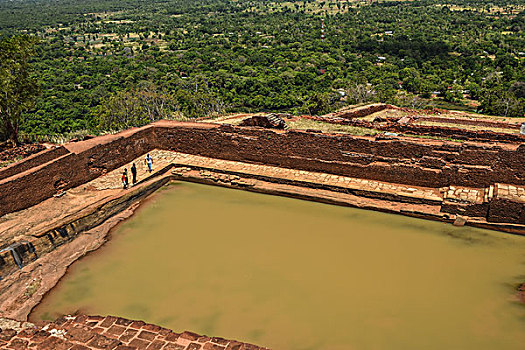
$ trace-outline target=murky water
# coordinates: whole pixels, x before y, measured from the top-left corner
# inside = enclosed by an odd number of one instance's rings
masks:
[[[373,212],[194,184],[175,184],[161,191],[131,219],[116,229],[110,242],[95,253],[74,264],[68,274],[33,313],[32,319],[47,318],[79,310],[92,314],[111,314],[158,324],[178,331],[189,330],[199,333],[241,340],[280,349],[522,349],[525,342],[525,307],[515,300],[515,285],[525,279],[525,238],[473,228],[457,228],[450,225]]]

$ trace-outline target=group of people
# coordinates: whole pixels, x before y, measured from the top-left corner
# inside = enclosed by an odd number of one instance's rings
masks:
[[[127,189],[129,185],[128,174],[127,168],[124,169],[121,179],[123,185],[123,189]],[[135,164],[136,163],[133,163],[131,168],[132,180],[132,184],[135,185],[137,181],[137,168]],[[149,153],[148,153],[145,158],[145,162],[148,168],[148,172],[151,173],[152,171],[152,166],[153,160]]]

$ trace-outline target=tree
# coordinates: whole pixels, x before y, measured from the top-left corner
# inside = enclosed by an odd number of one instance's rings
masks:
[[[174,111],[178,110],[178,105],[170,94],[162,91],[158,92],[155,86],[149,86],[138,90],[130,91],[122,91],[108,97],[99,108],[98,114],[99,122],[99,127],[104,130],[119,130],[144,125],[160,119],[169,119]]]
[[[346,90],[346,94],[350,103],[353,104],[357,104],[372,101],[376,94],[375,88],[370,84],[356,84]]]
[[[517,99],[524,98],[525,98],[525,82],[519,81],[521,82],[517,82],[513,83],[509,89],[509,92],[514,95]]]
[[[30,59],[34,53],[34,48],[37,41],[35,38],[25,35],[21,35],[3,39],[0,43],[0,118],[2,133],[14,146],[18,144],[19,129],[22,121],[22,114],[33,106],[34,99],[39,91],[37,79],[31,76],[31,70]]]
[[[332,103],[330,94],[326,93],[314,92],[305,103],[303,106],[303,110],[307,111],[308,114],[313,115],[318,115],[330,112],[330,107]]]
[[[420,73],[416,68],[404,68],[401,72],[401,76],[403,79],[403,85],[406,89],[407,91],[415,93],[420,93],[422,84]]]

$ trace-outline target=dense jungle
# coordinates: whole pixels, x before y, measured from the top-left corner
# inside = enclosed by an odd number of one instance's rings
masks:
[[[0,39],[6,41],[13,36],[28,35],[35,48],[30,55],[30,74],[37,83],[39,92],[22,114],[19,131],[26,136],[48,135],[81,132],[95,133],[144,124],[159,118],[192,118],[236,112],[273,111],[301,114],[323,114],[349,104],[382,102],[417,108],[441,107],[509,117],[523,116],[525,112],[525,6],[521,0],[475,0],[368,1],[304,0],[297,1],[233,0],[0,0]]]

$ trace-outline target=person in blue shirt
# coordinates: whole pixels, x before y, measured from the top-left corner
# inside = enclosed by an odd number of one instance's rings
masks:
[[[149,153],[148,153],[146,157],[145,158],[145,163],[147,164],[149,173],[151,173],[152,169],[152,158]]]

